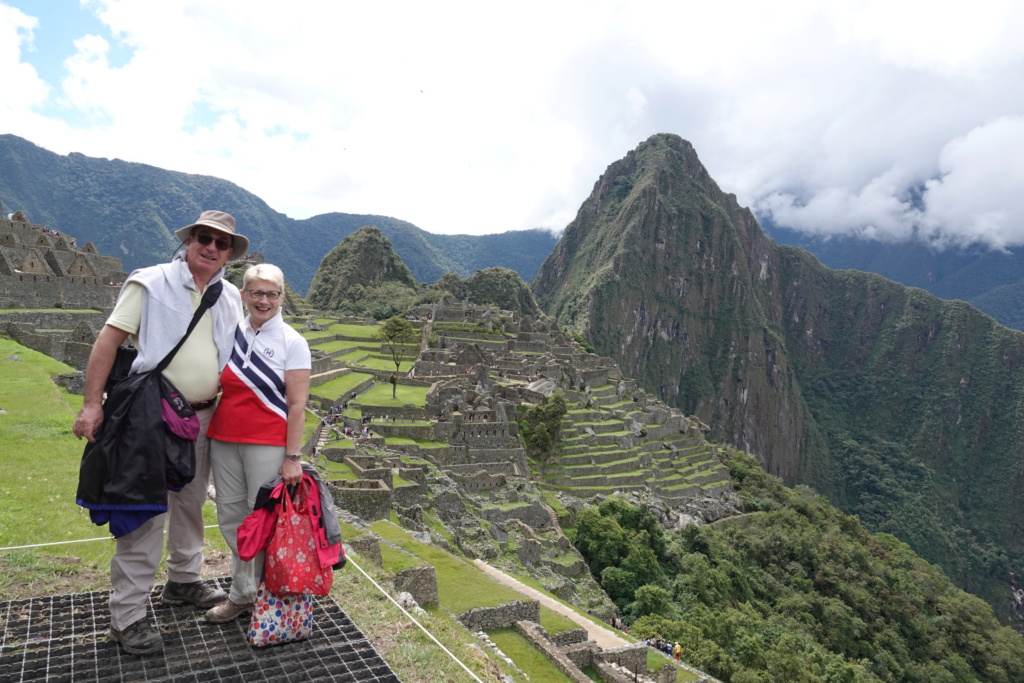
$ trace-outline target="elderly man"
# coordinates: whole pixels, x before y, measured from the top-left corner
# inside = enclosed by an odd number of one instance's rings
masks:
[[[224,280],[222,292],[215,304],[201,316],[199,323],[162,374],[189,400],[202,425],[196,445],[195,479],[178,493],[168,492],[167,511],[150,518],[133,531],[117,538],[117,550],[111,562],[111,635],[130,654],[146,655],[163,649],[161,633],[148,621],[145,601],[152,590],[163,549],[163,530],[167,519],[168,580],[162,593],[162,603],[174,605],[191,604],[206,610],[227,598],[224,592],[201,582],[204,538],[202,508],[206,495],[210,469],[206,431],[219,389],[219,375],[230,357],[236,325],[242,319],[239,289]],[[227,260],[240,258],[248,251],[249,239],[236,232],[234,217],[220,211],[203,211],[197,222],[174,232],[185,248],[168,263],[136,270],[124,284],[114,310],[98,336],[88,361],[83,407],[73,424],[74,435],[94,442],[103,419],[102,396],[118,348],[128,335],[133,335],[139,353],[131,372],[144,372],[154,369],[185,333],[207,287],[223,278]]]

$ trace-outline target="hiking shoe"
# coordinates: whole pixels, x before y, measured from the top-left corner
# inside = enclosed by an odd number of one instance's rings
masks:
[[[226,599],[206,612],[205,617],[208,622],[220,624],[234,621],[244,614],[252,613],[252,604],[239,605],[228,599]]]
[[[227,598],[227,594],[218,588],[200,581],[188,583],[180,583],[168,581],[164,587],[161,597],[161,602],[166,605],[176,606],[190,604],[203,609],[210,609]]]
[[[112,639],[116,640],[127,653],[137,655],[146,655],[155,653],[163,649],[163,642],[162,637],[158,630],[150,624],[145,617],[120,630],[116,629],[111,623],[109,633]]]

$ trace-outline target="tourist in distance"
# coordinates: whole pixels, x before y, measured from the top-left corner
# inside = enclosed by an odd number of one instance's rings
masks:
[[[162,603],[173,605],[191,604],[206,609],[224,600],[226,593],[200,581],[204,543],[202,507],[206,498],[209,476],[208,443],[205,435],[219,388],[219,375],[231,352],[235,329],[241,316],[241,299],[236,287],[225,281],[220,295],[163,373],[191,404],[200,422],[200,434],[196,444],[196,467],[194,480],[179,492],[168,492],[167,511],[149,518],[131,532],[118,537],[115,554],[111,561],[111,635],[129,654],[146,655],[163,649],[162,635],[147,619],[146,605],[162,555],[165,521],[167,527],[168,579],[162,594]],[[197,222],[174,232],[185,248],[168,263],[137,270],[127,279],[113,311],[98,336],[88,360],[83,405],[73,424],[74,436],[94,442],[103,419],[102,395],[119,345],[131,334],[139,353],[131,369],[135,373],[153,370],[184,335],[206,288],[223,278],[227,260],[245,255],[250,241],[236,231],[234,217],[220,211],[203,211]]]
[[[284,280],[282,270],[270,264],[259,264],[249,268],[244,275],[242,297],[249,314],[238,327],[231,358],[221,377],[223,394],[208,431],[220,529],[232,553],[232,583],[229,596],[206,612],[206,620],[223,624],[251,611],[264,559],[263,551],[247,563],[238,556],[237,530],[254,507],[260,488],[279,474],[289,486],[302,481],[300,457],[310,379],[311,355],[307,341],[283,321],[281,314]]]

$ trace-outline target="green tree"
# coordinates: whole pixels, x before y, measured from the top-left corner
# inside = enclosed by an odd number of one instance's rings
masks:
[[[396,375],[400,370],[400,366],[404,356],[404,346],[414,343],[420,334],[406,319],[394,316],[385,321],[381,326],[375,336],[377,340],[387,345],[389,351],[396,366]],[[396,395],[397,382],[392,382],[393,388],[393,399]]]
[[[546,399],[542,405],[533,405],[520,410],[524,417],[519,421],[520,433],[526,446],[537,454],[545,464],[552,459],[560,439],[561,423],[568,410],[564,397],[556,393]]]
[[[602,516],[590,507],[579,514],[575,531],[574,542],[577,548],[587,562],[594,576],[600,576],[605,568],[619,565],[620,560],[629,552],[629,540],[627,534],[613,518]]]
[[[637,579],[638,585],[661,583],[662,573],[656,556],[649,543],[649,536],[646,531],[641,531],[635,535],[631,541],[630,551],[622,563],[622,568],[633,573]]]
[[[636,589],[634,593],[634,601],[629,605],[629,610],[632,614],[641,616],[653,614],[663,616],[671,616],[675,613],[671,592],[659,586],[651,584],[645,584]]]
[[[618,606],[622,607],[629,604],[629,600],[637,590],[638,584],[636,578],[633,573],[615,566],[606,566],[600,574],[600,582],[602,587],[608,595]]]

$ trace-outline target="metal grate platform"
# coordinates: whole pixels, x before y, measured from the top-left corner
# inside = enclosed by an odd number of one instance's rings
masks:
[[[204,621],[203,611],[190,607],[171,607],[160,604],[158,586],[147,601],[151,620],[154,616],[164,639],[164,651],[147,657],[128,655],[107,635],[110,622],[107,591],[0,602],[0,681],[65,681],[69,682],[154,681],[195,682],[204,681],[322,681],[384,683],[401,683],[395,674],[334,600],[316,596],[313,634],[307,641],[259,649],[251,648],[246,639],[247,617],[221,626]],[[227,590],[230,579],[211,580]]]

